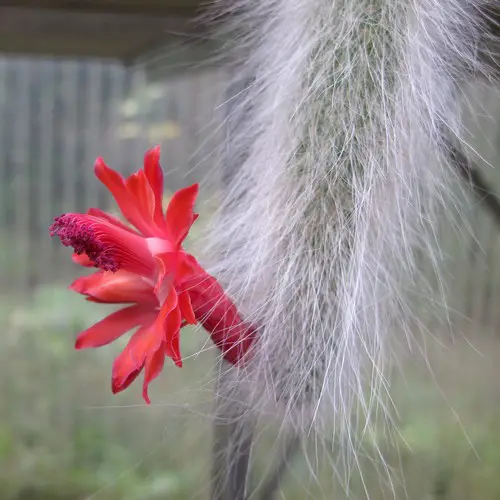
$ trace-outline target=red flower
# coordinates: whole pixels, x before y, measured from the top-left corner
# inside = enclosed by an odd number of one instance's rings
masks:
[[[205,272],[193,256],[183,251],[182,244],[197,216],[193,210],[198,191],[198,184],[177,191],[172,198],[164,215],[162,204],[163,196],[163,174],[159,163],[160,149],[156,147],[145,154],[144,169],[125,179],[98,158],[95,164],[95,174],[113,195],[124,217],[135,229],[131,228],[106,212],[91,207],[86,214],[68,213],[55,218],[50,230],[51,236],[57,235],[65,246],[72,246],[75,252],[73,260],[82,266],[100,268],[96,273],[77,279],[69,288],[87,296],[87,300],[99,303],[132,304],[111,314],[79,335],[76,341],[76,349],[104,346],[110,343],[132,329],[137,328],[123,352],[114,360],[111,388],[115,394],[128,387],[144,369],[143,397],[149,404],[148,385],[162,371],[165,356],[170,357],[178,367],[182,366],[179,342],[180,330],[184,325],[201,323],[229,362],[236,364],[249,349],[255,334],[254,328],[242,321],[235,306],[214,277]]]

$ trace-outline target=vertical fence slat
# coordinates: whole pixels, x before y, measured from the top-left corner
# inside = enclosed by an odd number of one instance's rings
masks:
[[[166,103],[169,119],[173,121],[179,128],[179,135],[173,140],[168,141],[168,152],[165,158],[164,162],[168,181],[167,186],[167,190],[174,190],[181,181],[179,179],[185,159],[184,154],[184,143],[187,131],[183,122],[180,110],[182,106],[182,94],[180,94],[183,81],[177,78],[173,80],[166,82]]]
[[[0,293],[4,293],[9,290],[10,282],[10,272],[8,268],[9,246],[10,241],[8,223],[8,204],[10,183],[7,166],[8,157],[6,136],[7,126],[7,121],[5,116],[0,119],[0,202],[3,205],[0,210]],[[7,111],[7,101],[9,96],[8,81],[8,74],[9,66],[6,57],[0,57],[0,110],[5,115]]]
[[[64,61],[62,64],[61,78],[62,124],[61,123],[63,137],[62,146],[62,167],[60,183],[62,188],[64,210],[71,211],[76,209],[75,205],[76,193],[79,188],[77,184],[77,175],[76,170],[78,167],[76,163],[77,153],[76,155],[77,141],[80,137],[79,130],[77,101],[79,97],[77,72],[79,63],[71,61]]]
[[[111,86],[111,98],[109,108],[109,127],[107,136],[110,143],[109,148],[111,156],[115,165],[122,167],[124,158],[118,132],[122,118],[121,113],[121,107],[125,97],[125,87],[127,75],[125,70],[122,68],[115,68],[112,75]]]
[[[29,60],[24,58],[14,62],[14,66],[16,73],[16,81],[17,95],[11,97],[16,100],[16,111],[15,120],[12,125],[14,129],[13,148],[14,183],[15,231],[17,243],[16,250],[17,275],[16,280],[20,290],[28,291],[30,276],[29,248],[31,236],[28,229],[30,225],[30,169],[29,139],[30,117],[30,80],[32,76],[32,68]]]
[[[79,168],[83,169],[82,179],[84,180],[84,199],[83,203],[84,207],[97,207],[98,199],[96,186],[97,182],[93,170],[93,164],[96,157],[104,154],[102,141],[103,137],[101,133],[102,128],[101,111],[103,104],[101,100],[102,70],[102,63],[97,62],[93,62],[86,67],[87,77],[86,88],[84,92],[86,105],[82,131],[82,135],[84,138],[84,162]]]
[[[10,289],[11,274],[9,266],[9,260],[11,237],[8,225],[8,216],[7,212],[8,204],[8,192],[9,188],[7,162],[8,161],[6,136],[7,120],[0,118],[0,202],[3,206],[0,209],[0,293],[5,297]],[[0,377],[1,381],[0,414],[10,420],[16,411],[12,404],[15,395],[15,389],[8,377]],[[8,71],[9,67],[8,62],[5,57],[0,57],[0,112],[6,113],[7,100],[9,95],[8,88]],[[4,367],[9,359],[5,349],[0,349],[0,361]],[[10,344],[10,339],[12,334],[7,328],[4,332],[4,342]],[[2,303],[3,308],[5,311],[5,305]]]
[[[56,62],[47,59],[44,63],[45,73],[49,76],[42,86],[40,96],[41,101],[39,125],[40,145],[40,156],[38,166],[38,184],[40,205],[35,215],[38,219],[38,236],[40,240],[40,249],[43,256],[44,266],[40,271],[39,282],[51,276],[53,262],[50,257],[57,242],[48,237],[48,227],[52,218],[59,215],[55,213],[51,195],[52,185],[55,181],[54,168],[54,140],[55,90]]]
[[[150,125],[149,112],[149,97],[147,77],[144,65],[142,63],[136,65],[132,70],[132,95],[139,100],[139,109],[137,117],[137,121],[139,126],[139,131],[133,143],[133,147],[132,158],[129,159],[129,167],[133,172],[137,167],[142,165],[142,161],[145,150],[150,146],[149,142],[148,131]]]

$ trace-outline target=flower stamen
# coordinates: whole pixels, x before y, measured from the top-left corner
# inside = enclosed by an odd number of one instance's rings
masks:
[[[77,255],[86,254],[95,266],[106,271],[116,272],[122,267],[117,260],[112,248],[106,246],[98,238],[91,222],[83,222],[80,217],[70,214],[63,214],[54,218],[54,222],[50,227],[50,235],[59,237],[63,245],[67,247],[72,247]]]
[[[147,240],[139,235],[121,228],[102,218],[85,214],[67,213],[55,218],[50,228],[50,236],[58,236],[63,245],[72,247],[77,255],[85,253],[94,265],[102,270],[115,272],[122,269],[150,278],[155,278],[156,264],[147,246]]]

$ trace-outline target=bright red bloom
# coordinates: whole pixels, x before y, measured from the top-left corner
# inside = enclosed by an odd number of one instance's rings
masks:
[[[149,404],[148,385],[162,371],[165,356],[170,357],[178,367],[182,366],[179,342],[180,330],[183,326],[200,322],[208,332],[227,360],[235,365],[249,349],[255,335],[254,328],[243,322],[236,308],[215,278],[206,273],[193,256],[183,251],[182,244],[198,215],[193,212],[198,190],[197,184],[175,192],[164,214],[162,205],[163,195],[163,174],[159,163],[160,149],[156,147],[146,153],[143,169],[125,179],[98,158],[95,164],[95,174],[113,195],[124,217],[135,229],[131,228],[106,212],[91,207],[86,214],[68,213],[55,218],[50,230],[52,236],[57,235],[65,246],[72,246],[75,252],[73,260],[82,266],[100,268],[96,273],[78,279],[69,287],[96,303],[132,304],[113,313],[80,334],[76,341],[76,349],[104,346],[112,342],[130,330],[137,328],[123,352],[114,360],[112,380],[112,389],[115,394],[128,387],[144,369],[143,397]]]

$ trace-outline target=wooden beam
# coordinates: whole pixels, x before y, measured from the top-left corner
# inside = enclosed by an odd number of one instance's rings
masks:
[[[151,15],[125,14],[114,14],[110,12],[78,12],[48,8],[4,7],[5,2],[0,0],[0,52],[32,54],[43,54],[51,56],[112,58],[127,61],[157,47],[172,43],[189,44],[190,38],[203,39],[203,28],[187,17],[163,17]],[[31,0],[16,0],[16,4],[29,2]]]
[[[49,9],[63,10],[75,12],[87,12],[121,14],[154,15],[175,15],[191,17],[203,6],[204,0],[0,0],[0,6],[26,8]]]

